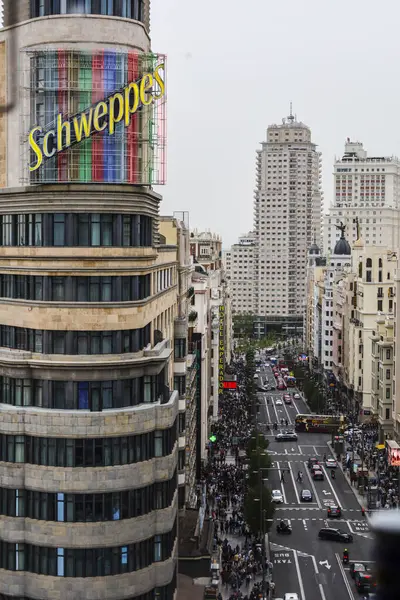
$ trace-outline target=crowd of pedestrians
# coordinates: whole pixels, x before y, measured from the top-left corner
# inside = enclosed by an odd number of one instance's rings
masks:
[[[221,552],[220,588],[217,600],[255,600],[263,597],[261,579],[263,564],[262,540],[251,535],[244,518],[244,499],[246,492],[246,475],[242,455],[247,446],[252,432],[250,400],[246,397],[244,382],[245,365],[240,359],[234,364],[239,383],[237,391],[226,393],[219,403],[219,421],[213,425],[212,433],[214,441],[209,447],[209,460],[204,472],[204,477],[207,484],[207,506],[214,525],[214,544]],[[272,596],[274,585],[267,576],[265,598]],[[271,569],[271,564],[265,563],[265,569]]]

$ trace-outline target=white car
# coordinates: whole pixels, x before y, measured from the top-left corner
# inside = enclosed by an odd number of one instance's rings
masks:
[[[327,459],[325,462],[325,466],[328,468],[337,468],[337,462],[335,459],[331,458],[327,458]]]
[[[297,593],[285,593],[284,600],[299,600],[299,597]]]
[[[275,404],[275,405],[279,406],[283,405],[283,403],[281,399],[276,399]]]
[[[300,395],[297,393],[296,392],[293,396],[294,399],[300,399]]]
[[[272,490],[272,502],[277,503],[283,503],[284,501],[282,493],[280,490]]]

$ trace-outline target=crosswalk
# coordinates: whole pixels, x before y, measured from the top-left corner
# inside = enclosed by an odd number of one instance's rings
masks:
[[[284,519],[291,525],[294,535],[298,529],[299,524],[301,530],[308,531],[309,526],[313,524],[327,527],[329,521],[329,526],[341,528],[339,526],[347,525],[351,534],[359,536],[369,540],[373,539],[373,536],[369,529],[368,525],[364,522],[354,519],[335,519],[334,521],[318,516],[313,517],[294,517]],[[277,524],[282,520],[280,518],[267,519],[272,524]]]
[[[293,506],[286,504],[282,506],[276,506],[276,510],[295,511],[322,511],[326,510],[326,506],[325,509],[323,508],[307,506]],[[341,508],[342,512],[356,512],[360,513],[360,509],[355,509]]]

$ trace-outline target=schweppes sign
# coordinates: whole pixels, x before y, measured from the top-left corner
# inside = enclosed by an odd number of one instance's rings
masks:
[[[55,128],[46,130],[38,125],[29,132],[29,145],[35,156],[35,160],[29,167],[31,172],[35,171],[40,168],[44,161],[80,142],[91,137],[94,133],[108,130],[109,135],[114,135],[116,124],[123,122],[125,126],[129,126],[132,116],[144,106],[148,106],[165,96],[165,78],[164,74],[165,66],[163,62],[157,66],[152,73],[146,73],[137,81],[132,82],[103,100],[90,107],[84,111],[65,120],[62,114],[57,115]]]

